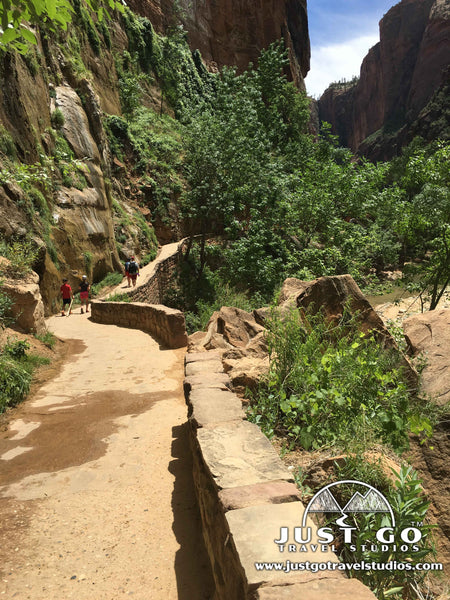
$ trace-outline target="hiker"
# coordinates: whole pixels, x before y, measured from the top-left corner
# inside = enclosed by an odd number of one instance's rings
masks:
[[[81,306],[81,314],[84,314],[83,307],[84,303],[86,306],[86,313],[90,312],[89,311],[89,297],[90,285],[87,279],[87,275],[83,275],[82,280],[79,286]]]
[[[133,287],[137,286],[136,285],[136,281],[137,277],[139,274],[139,266],[135,260],[134,256],[132,257],[131,257],[128,269],[129,276],[131,279]]]
[[[62,308],[62,316],[65,316],[65,308],[67,304],[68,306],[69,315],[71,313],[71,309],[70,309],[73,298],[73,294],[72,289],[68,282],[68,278],[64,278],[63,283],[60,288],[60,292],[62,296],[63,305]]]
[[[131,280],[130,276],[129,271],[130,260],[128,258],[125,263],[125,275],[127,279],[127,287],[131,287]]]

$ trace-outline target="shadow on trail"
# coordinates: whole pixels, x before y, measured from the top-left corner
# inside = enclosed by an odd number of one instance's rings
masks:
[[[172,455],[173,459],[170,463],[169,470],[175,477],[172,499],[172,508],[174,517],[173,530],[180,547],[175,556],[175,569],[177,580],[178,600],[212,600],[214,593],[214,584],[211,572],[209,560],[204,544],[201,528],[201,520],[195,494],[192,472],[192,460],[189,446],[188,429],[188,422],[180,426],[173,427]]]

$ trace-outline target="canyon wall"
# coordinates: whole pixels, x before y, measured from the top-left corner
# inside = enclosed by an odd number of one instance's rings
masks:
[[[371,49],[362,64],[359,81],[353,84],[332,84],[319,100],[319,115],[321,120],[332,124],[333,132],[339,136],[340,143],[373,159],[387,159],[397,154],[403,145],[419,134],[430,139],[449,136],[450,126],[446,110],[448,96],[442,92],[449,82],[450,47],[450,6],[447,0],[404,0],[390,9],[380,22],[380,42]],[[424,124],[428,120],[431,103],[434,111],[433,122],[440,121],[439,131],[428,132]]]
[[[250,62],[256,63],[261,49],[265,48],[272,42],[283,38],[289,50],[291,67],[289,75],[299,87],[303,87],[303,79],[309,70],[310,50],[306,0],[227,0],[220,2],[216,0],[181,0],[176,4],[177,10],[173,8],[174,3],[167,0],[130,0],[129,5],[135,12],[149,18],[156,28],[163,29],[168,27],[172,19],[181,19],[188,33],[188,39],[192,49],[199,49],[204,60],[211,69],[220,68],[225,65],[234,65],[241,71],[245,70]]]
[[[83,79],[73,82],[65,69],[63,55],[59,56],[57,67],[53,63],[55,55],[45,51],[45,45],[39,40],[37,52],[41,62],[39,68],[30,62],[30,58],[11,53],[4,54],[0,61],[0,131],[3,141],[11,135],[19,163],[13,163],[0,154],[3,187],[0,187],[0,239],[23,239],[31,237],[40,248],[38,261],[34,266],[40,277],[40,287],[47,313],[56,309],[62,276],[67,277],[76,290],[82,273],[88,273],[89,278],[100,279],[109,272],[121,268],[115,242],[111,198],[106,178],[108,174],[105,160],[106,138],[100,120],[100,99],[93,87],[95,80]],[[56,163],[50,163],[47,157],[58,152],[65,152],[67,147],[73,154],[73,168],[66,162],[67,174],[56,182]],[[48,81],[54,67],[56,75],[64,84],[57,86]],[[60,117],[58,131],[52,128],[52,116],[57,110]],[[64,138],[66,145],[61,151],[61,142]],[[15,177],[22,185],[13,183]]]

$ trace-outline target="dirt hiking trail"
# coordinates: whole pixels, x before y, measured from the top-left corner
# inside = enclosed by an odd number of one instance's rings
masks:
[[[194,494],[186,425],[186,407],[182,392],[184,350],[163,350],[152,337],[140,331],[93,323],[78,308],[69,318],[56,316],[48,320],[49,329],[69,345],[69,357],[57,375],[14,412],[9,427],[0,432],[0,597],[39,600],[113,600],[127,595],[140,600],[209,600],[213,595],[209,567],[200,532],[200,520]]]

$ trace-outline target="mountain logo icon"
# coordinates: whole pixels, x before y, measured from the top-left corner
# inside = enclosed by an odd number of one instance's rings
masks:
[[[304,512],[303,517],[302,526],[305,527],[308,513],[340,513],[343,517],[350,513],[388,513],[390,517],[391,526],[395,528],[395,517],[389,503],[382,493],[372,486],[363,482],[355,480],[343,480],[329,484],[317,492],[309,502]],[[365,493],[357,491],[345,505],[341,507],[333,494],[331,490],[337,486],[348,484],[361,486],[366,489]]]

